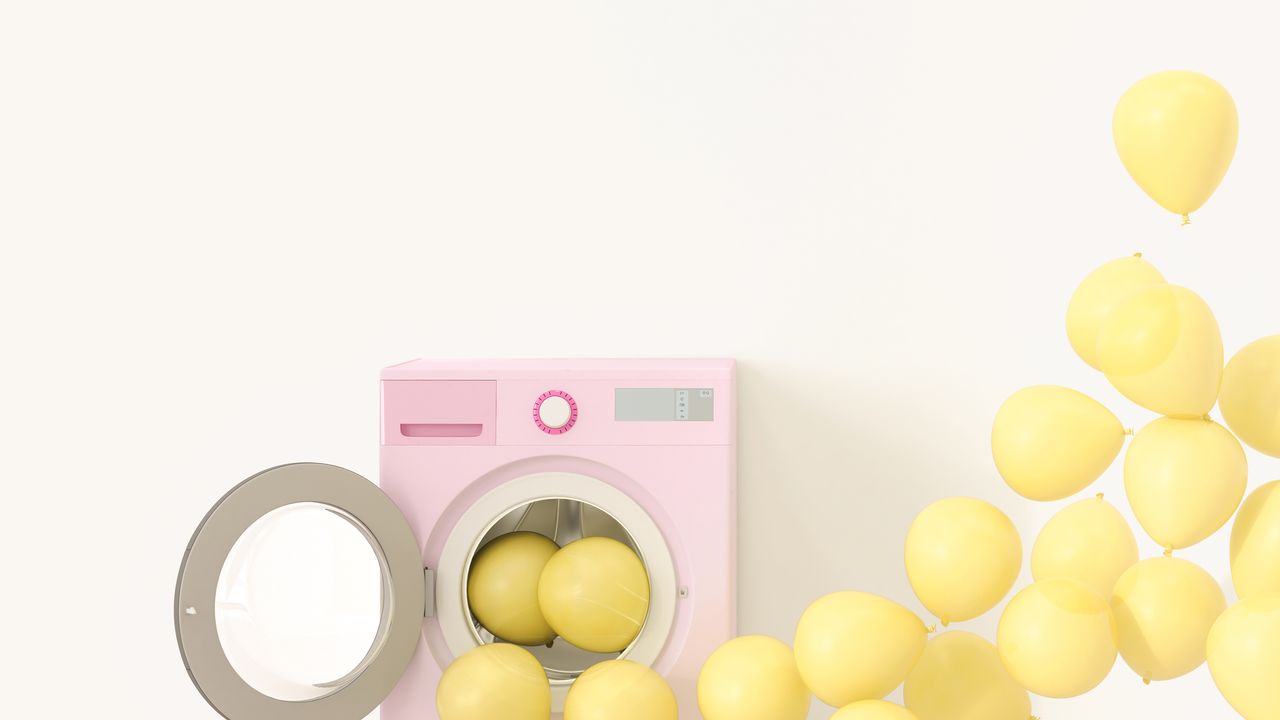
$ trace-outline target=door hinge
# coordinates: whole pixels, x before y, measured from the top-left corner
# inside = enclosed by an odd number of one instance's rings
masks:
[[[435,617],[436,610],[435,595],[435,574],[433,570],[429,568],[424,568],[424,584],[425,588],[424,601],[424,617],[428,619]]]

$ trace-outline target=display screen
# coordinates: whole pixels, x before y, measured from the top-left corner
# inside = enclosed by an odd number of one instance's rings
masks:
[[[714,394],[713,390],[708,388],[615,388],[615,421],[713,421]]]

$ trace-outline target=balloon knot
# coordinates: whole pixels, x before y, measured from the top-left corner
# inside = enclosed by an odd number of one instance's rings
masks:
[[[1104,493],[1100,492],[1096,494],[1096,499],[1099,500],[1103,500],[1104,498]]]
[[[944,627],[948,627],[950,623],[950,621],[945,619],[941,619],[940,621],[942,626]]]
[[[1169,558],[1173,557],[1173,550],[1172,546],[1166,546],[1163,553],[1164,557]]]
[[[1213,418],[1210,414],[1206,413],[1203,417],[1202,419],[1207,422],[1213,422]]]
[[[1148,687],[1151,683],[1151,678],[1147,677],[1144,677],[1143,680],[1144,685],[1148,685]]]
[[[1182,213],[1182,221],[1181,225],[1184,226],[1191,224],[1191,219],[1190,221],[1189,213]]]
[[[1143,257],[1143,253],[1141,252],[1137,252],[1133,254],[1135,258],[1141,258]]]

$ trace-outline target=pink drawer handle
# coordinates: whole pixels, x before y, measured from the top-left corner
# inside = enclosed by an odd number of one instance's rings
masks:
[[[477,437],[481,435],[484,426],[479,423],[401,423],[400,428],[401,435],[405,437],[428,438],[432,437],[447,438],[458,438]]]

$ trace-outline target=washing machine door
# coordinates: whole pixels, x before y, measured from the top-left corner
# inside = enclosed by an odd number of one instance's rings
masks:
[[[355,473],[332,465],[301,463],[272,468],[247,479],[216,503],[193,534],[182,563],[175,595],[175,625],[180,650],[191,679],[208,702],[228,720],[361,720],[391,692],[410,662],[418,644],[425,608],[424,570],[420,546],[401,512],[377,486]]]

